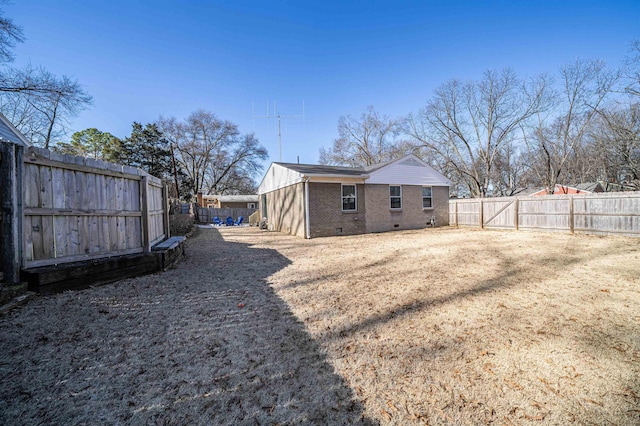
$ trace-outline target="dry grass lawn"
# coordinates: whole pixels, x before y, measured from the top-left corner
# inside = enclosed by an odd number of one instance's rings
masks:
[[[640,239],[536,233],[446,229],[409,231],[380,234],[303,240],[279,234],[231,229],[221,231],[226,240],[275,249],[293,263],[269,277],[268,282],[305,326],[365,408],[365,415],[384,424],[572,424],[640,424]]]
[[[85,290],[41,297],[0,318],[0,424],[174,425],[411,424],[595,424],[640,425],[640,239],[458,229],[432,229],[307,240],[248,227],[202,229],[187,243],[187,259],[170,271]]]

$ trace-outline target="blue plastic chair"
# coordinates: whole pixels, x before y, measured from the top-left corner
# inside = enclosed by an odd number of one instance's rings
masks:
[[[226,226],[233,226],[234,224],[233,218],[230,216],[226,218]]]
[[[236,226],[242,225],[240,224],[242,223],[244,218],[242,217],[244,216],[239,216],[239,217],[235,223]]]
[[[219,217],[215,216],[217,217],[214,217],[212,221],[214,225],[219,226],[223,225],[222,224],[222,222]]]

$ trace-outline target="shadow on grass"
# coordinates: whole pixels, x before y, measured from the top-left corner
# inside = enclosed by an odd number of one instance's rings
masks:
[[[377,424],[363,416],[363,409],[342,377],[337,374],[320,349],[288,307],[265,282],[267,277],[291,263],[275,250],[252,248],[245,244],[225,242],[216,229],[200,229],[187,245],[187,259],[174,270],[97,288],[39,299],[13,315],[0,319],[0,352],[6,354],[0,362],[0,424],[54,423],[61,424],[331,424]]]

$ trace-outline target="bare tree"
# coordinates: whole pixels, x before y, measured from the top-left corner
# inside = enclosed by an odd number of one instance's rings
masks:
[[[4,11],[0,10],[0,63],[11,63],[14,59],[14,54],[13,50],[15,47],[16,43],[20,43],[24,41],[24,38],[22,30],[19,26],[15,25],[11,19],[2,16]],[[0,4],[6,4],[7,0],[1,0]]]
[[[49,148],[50,143],[66,134],[69,119],[74,117],[91,103],[91,96],[81,88],[78,82],[66,76],[58,78],[43,68],[28,65],[22,69],[8,67],[0,70],[0,110],[32,143]],[[12,20],[3,16],[0,9],[0,64],[7,64],[13,61],[15,45],[24,41],[22,29],[14,24]]]
[[[320,153],[320,163],[325,164],[351,166],[367,166],[393,159],[407,149],[406,143],[394,140],[400,131],[399,121],[379,114],[373,106],[369,106],[366,111],[357,119],[349,115],[340,117],[338,123],[338,138],[334,140],[333,144],[329,149],[321,148]]]
[[[547,78],[541,77],[527,84],[519,79],[511,69],[505,69],[500,72],[494,71],[486,71],[482,80],[464,83],[454,79],[449,81],[436,89],[434,96],[418,114],[409,116],[405,126],[406,130],[419,144],[432,150],[442,159],[444,169],[449,171],[449,177],[465,186],[472,197],[484,197],[493,184],[493,169],[505,145],[513,141],[516,136],[516,130],[537,113],[544,111],[548,86]]]
[[[640,40],[635,40],[631,45],[629,53],[625,59],[625,69],[624,73],[625,87],[626,92],[634,96],[640,96]]]
[[[589,131],[595,156],[594,161],[599,167],[601,176],[608,182],[630,186],[640,191],[640,103],[632,103],[626,108],[613,108],[601,110],[594,120],[594,124]]]
[[[252,178],[262,167],[259,161],[267,157],[267,152],[253,135],[240,135],[236,125],[228,121],[219,120],[213,113],[202,110],[198,110],[188,116],[184,122],[172,117],[168,118],[160,117],[157,123],[159,129],[170,142],[177,165],[186,176],[180,191],[182,197],[188,198],[186,191],[189,191],[191,196],[205,190],[221,192],[231,192],[235,190],[230,177],[235,176]]]
[[[619,73],[607,69],[603,61],[595,60],[577,60],[576,63],[560,68],[560,92],[554,97],[553,118],[550,124],[546,118],[538,114],[538,121],[533,130],[523,128],[523,135],[532,159],[531,167],[542,185],[552,194],[557,183],[564,180],[569,183],[576,183],[578,172],[569,166],[579,160],[584,147],[586,134],[594,118],[619,77]]]
[[[241,136],[237,135],[230,147],[217,151],[215,161],[210,162],[208,171],[205,176],[205,186],[209,193],[222,194],[232,194],[253,193],[256,189],[253,177],[262,171],[261,161],[268,157],[267,151],[253,134]]]
[[[22,69],[9,69],[2,74],[5,85],[0,90],[0,109],[25,136],[34,144],[48,148],[52,143],[61,139],[67,132],[70,119],[76,116],[91,104],[92,98],[80,85],[77,81],[65,76],[58,78],[43,68],[28,65]],[[33,89],[19,89],[28,87]]]

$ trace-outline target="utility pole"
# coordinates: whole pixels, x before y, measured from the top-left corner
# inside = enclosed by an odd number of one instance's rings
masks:
[[[253,118],[258,118],[277,119],[278,142],[279,154],[279,162],[282,162],[282,146],[281,123],[281,119],[292,118],[300,118],[300,117],[304,119],[305,115],[304,110],[304,101],[302,101],[302,115],[283,115],[277,112],[276,103],[274,100],[273,108],[273,112],[274,113],[270,114],[269,109],[269,102],[267,102],[267,115],[261,116],[256,116],[254,111]]]

